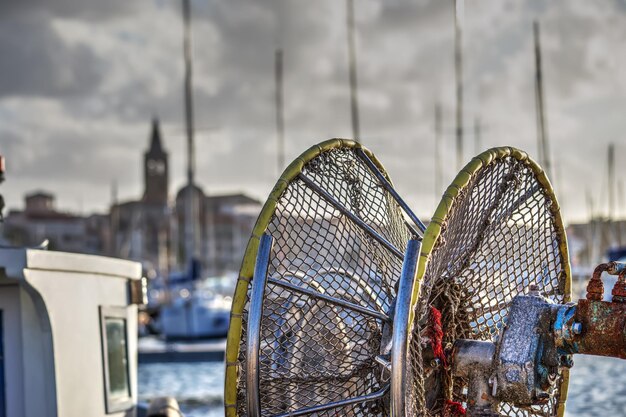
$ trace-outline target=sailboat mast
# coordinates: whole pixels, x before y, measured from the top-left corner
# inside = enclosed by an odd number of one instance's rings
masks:
[[[348,48],[349,72],[351,107],[351,116],[353,136],[353,140],[360,140],[359,112],[358,105],[358,88],[356,62],[355,26],[354,17],[354,0],[346,0],[347,12],[347,38]]]
[[[442,189],[442,173],[441,150],[441,141],[442,121],[442,117],[441,106],[438,102],[435,105],[435,205],[441,197]]]
[[[456,90],[456,145],[457,169],[461,169],[463,165],[463,80],[462,51],[462,22],[464,10],[463,0],[454,0],[455,10],[455,68]]]
[[[118,256],[117,236],[119,228],[119,219],[118,196],[118,185],[117,180],[113,180],[111,184],[111,206],[110,213],[111,221],[111,227],[110,256]]]
[[[193,259],[196,254],[196,236],[197,228],[195,224],[196,217],[196,207],[193,189],[194,184],[195,166],[194,131],[193,97],[192,90],[192,62],[190,16],[190,0],[182,0],[182,5],[184,29],[183,45],[185,72],[184,86],[185,100],[185,112],[187,147],[187,191],[186,200],[185,245],[187,261]]]
[[[277,49],[275,55],[275,89],[276,120],[277,140],[277,153],[278,175],[279,175],[285,167],[285,154],[284,131],[283,104],[283,52],[281,49]]]
[[[616,189],[615,180],[615,164],[614,149],[614,145],[612,142],[608,147],[608,161],[607,165],[608,183],[608,191],[607,195],[608,199],[608,219],[610,223],[615,215],[615,198],[614,194]]]
[[[550,151],[549,151],[545,112],[542,67],[542,63],[540,41],[540,33],[539,24],[536,20],[533,24],[534,41],[535,63],[535,88],[536,108],[538,151],[538,158],[541,165],[544,170],[550,179],[552,173],[551,170]]]
[[[481,121],[479,117],[475,117],[474,130],[474,134],[475,154],[478,155],[481,151],[482,147],[481,138]]]
[[[617,208],[614,216],[618,219],[617,226],[618,224],[618,243],[620,247],[624,244],[623,240],[624,232],[623,230],[624,226],[624,219],[623,215],[624,205],[624,184],[621,178],[617,182]]]

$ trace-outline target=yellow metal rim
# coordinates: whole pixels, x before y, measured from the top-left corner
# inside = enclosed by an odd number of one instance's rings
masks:
[[[242,315],[246,302],[249,285],[252,281],[257,252],[260,239],[272,219],[277,203],[291,181],[299,175],[305,164],[319,155],[330,150],[339,148],[362,149],[391,184],[391,182],[383,166],[369,150],[356,141],[345,139],[331,139],[313,146],[304,152],[286,168],[272,190],[258,217],[247,245],[235,290],[231,311],[225,356],[226,363],[224,396],[225,412],[226,417],[237,417],[236,405],[238,373],[237,366],[242,328]]]
[[[512,147],[496,147],[485,151],[472,159],[457,175],[451,184],[446,190],[425,232],[411,299],[411,307],[417,303],[419,296],[421,282],[424,276],[430,256],[439,239],[441,232],[441,226],[445,221],[453,204],[460,191],[467,187],[475,175],[490,164],[507,157],[512,157],[526,164],[535,174],[539,183],[543,186],[547,195],[552,201],[550,209],[554,218],[554,222],[559,242],[559,246],[564,268],[564,276],[561,281],[564,285],[563,290],[565,301],[571,301],[571,268],[565,231],[557,199],[551,184],[542,168],[524,152]],[[565,403],[567,396],[569,380],[569,370],[564,370],[557,413],[558,417],[563,417],[565,409]],[[409,319],[409,326],[415,320],[412,307]]]

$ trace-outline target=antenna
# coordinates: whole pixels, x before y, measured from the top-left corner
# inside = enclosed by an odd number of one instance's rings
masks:
[[[277,144],[277,153],[278,175],[286,167],[284,162],[285,156],[284,129],[283,104],[283,53],[282,49],[277,49],[275,53],[275,84],[276,89],[275,94],[276,116]]]
[[[192,87],[192,54],[190,20],[190,0],[182,0],[183,9],[184,36],[183,41],[185,72],[184,88],[185,94],[185,106],[187,145],[187,193],[186,206],[187,214],[185,224],[185,249],[187,260],[194,259],[196,252],[196,238],[197,228],[195,224],[196,217],[196,210],[193,191],[195,168],[194,133],[193,98]]]
[[[538,154],[539,162],[550,178],[551,172],[550,152],[549,151],[545,112],[543,85],[541,52],[540,41],[540,31],[538,22],[534,20],[533,24],[535,59],[535,84],[536,108],[537,128],[538,150]]]
[[[347,39],[348,47],[349,69],[350,92],[351,96],[351,116],[353,136],[354,140],[360,141],[359,111],[358,106],[358,88],[356,62],[355,28],[354,15],[354,0],[346,0],[347,10]]]
[[[463,0],[455,0],[455,67],[456,89],[456,143],[457,165],[457,169],[461,169],[463,162],[463,88],[462,45],[462,29],[464,10],[464,4]]]

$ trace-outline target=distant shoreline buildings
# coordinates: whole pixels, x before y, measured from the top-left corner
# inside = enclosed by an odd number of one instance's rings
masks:
[[[121,202],[113,201],[108,214],[94,214],[82,216],[61,211],[56,208],[54,194],[44,191],[38,191],[25,195],[25,210],[10,210],[2,227],[5,240],[12,244],[19,245],[37,246],[47,239],[50,249],[73,252],[113,256],[141,262],[147,273],[162,276],[186,268],[187,252],[184,236],[184,225],[189,211],[185,209],[185,198],[189,186],[182,187],[172,199],[169,190],[169,155],[163,146],[159,123],[156,118],[152,123],[148,148],[143,158],[144,192],[139,200]],[[205,275],[216,275],[238,270],[253,226],[261,208],[261,202],[242,193],[218,195],[206,195],[198,184],[193,184],[194,202],[199,206],[192,212],[199,217],[192,223],[199,226],[196,245],[196,255],[202,266]]]
[[[113,201],[107,214],[79,215],[59,210],[56,206],[54,193],[39,190],[25,195],[25,209],[10,211],[0,226],[5,242],[15,245],[38,246],[48,239],[49,249],[72,252],[112,256],[141,262],[149,276],[165,276],[173,272],[184,272],[188,266],[188,250],[184,233],[187,215],[192,212],[198,216],[192,223],[198,226],[195,245],[196,257],[202,266],[205,276],[214,276],[238,270],[252,229],[262,206],[261,202],[242,193],[207,196],[199,184],[192,184],[193,200],[198,206],[192,211],[187,209],[189,185],[182,186],[174,196],[170,194],[169,173],[169,155],[163,144],[159,123],[155,118],[152,123],[147,149],[143,156],[143,170],[144,190],[139,200]],[[615,252],[620,247],[626,254],[626,221],[595,218],[586,223],[572,223],[567,228],[568,241],[573,265],[594,265],[606,257],[611,249]]]

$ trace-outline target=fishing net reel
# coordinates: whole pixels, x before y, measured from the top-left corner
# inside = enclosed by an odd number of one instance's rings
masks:
[[[227,352],[226,410],[228,415],[250,416],[311,415],[388,415],[391,372],[391,358],[398,291],[403,291],[410,296],[424,226],[397,195],[380,163],[369,151],[352,141],[330,140],[310,149],[288,167],[272,192],[258,219],[245,256],[234,300]],[[403,272],[404,254],[409,252],[411,259]]]
[[[542,170],[522,152],[512,148],[495,148],[478,155],[461,171],[445,193],[427,229],[396,193],[383,167],[370,151],[349,140],[331,140],[313,147],[296,159],[277,182],[257,221],[245,255],[234,298],[226,356],[225,408],[227,416],[452,416],[466,413],[473,416],[563,416],[572,353],[614,354],[618,350],[603,353],[587,338],[596,322],[624,324],[622,307],[607,307],[601,314],[596,306],[570,305],[570,271],[566,240],[556,198]],[[604,267],[618,274],[620,266]]]

